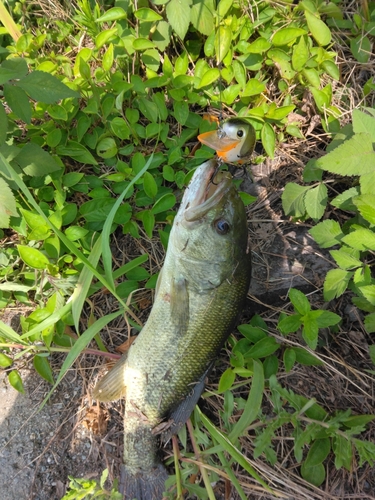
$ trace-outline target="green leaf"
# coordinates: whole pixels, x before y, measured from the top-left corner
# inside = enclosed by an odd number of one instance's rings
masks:
[[[22,380],[18,370],[12,370],[8,375],[8,379],[11,386],[19,392],[23,394],[25,393]]]
[[[373,313],[368,315],[367,315],[364,320],[365,328],[368,334],[369,333],[374,333],[375,331],[375,313]]]
[[[167,4],[166,11],[167,18],[172,28],[176,33],[182,40],[184,39],[188,29],[191,17],[191,7],[190,9],[191,1],[189,0],[169,0],[171,1]]]
[[[352,124],[353,130],[355,134],[360,133],[369,133],[373,142],[375,142],[375,117],[365,112],[355,108],[352,112]]]
[[[259,341],[247,351],[245,355],[246,359],[250,358],[255,359],[262,358],[274,353],[280,346],[273,337],[265,337]]]
[[[314,98],[317,107],[320,112],[324,112],[326,108],[330,105],[330,100],[326,93],[312,86],[309,87],[309,88]],[[321,168],[319,164],[318,166]]]
[[[335,220],[327,219],[309,230],[309,232],[320,246],[322,248],[327,248],[339,244],[343,237],[343,234],[341,230],[340,225]]]
[[[158,188],[153,175],[151,173],[147,172],[146,172],[143,177],[143,185],[146,195],[153,199],[156,195],[158,191]]]
[[[138,19],[145,21],[150,21],[148,22],[163,20],[162,16],[153,10],[149,8],[140,8],[134,12],[134,16]]]
[[[367,424],[375,419],[375,415],[357,415],[355,416],[350,416],[343,422],[346,427],[350,428],[361,427],[362,427],[364,431]]]
[[[372,138],[369,133],[358,133],[344,142],[332,151],[317,161],[318,167],[324,170],[344,176],[362,175],[373,172],[373,167],[375,160],[375,152],[373,151]]]
[[[16,201],[12,191],[4,179],[0,177],[0,228],[9,228],[9,221],[11,216],[15,217],[19,216],[16,207]]]
[[[325,438],[323,439],[319,439],[315,440],[311,447],[309,451],[306,459],[304,463],[305,467],[313,467],[322,463],[327,457],[330,452],[331,448],[331,443],[329,438]]]
[[[315,349],[317,345],[318,335],[319,331],[318,330],[318,325],[314,315],[315,310],[308,313],[300,320],[303,321],[302,336],[303,338],[311,349]]]
[[[312,35],[319,45],[323,46],[328,45],[331,41],[331,33],[329,29],[326,24],[322,21],[315,15],[307,10],[305,10],[305,15],[308,26],[310,31]]]
[[[248,80],[242,93],[242,97],[247,97],[261,94],[266,88],[266,84],[255,78],[252,78]],[[269,123],[265,123],[263,128],[262,133],[264,128],[266,125],[271,128],[263,133],[268,134],[266,133],[270,134],[271,140],[275,141],[273,133],[273,140],[272,137],[273,129]]]
[[[217,11],[218,19],[223,19],[226,15],[229,10],[233,5],[233,0],[220,0],[220,1],[217,7]]]
[[[375,195],[371,194],[363,194],[358,196],[353,199],[353,204],[357,207],[363,218],[375,226]]]
[[[265,38],[261,37],[258,37],[254,42],[250,43],[246,49],[246,53],[259,54],[261,54],[267,51],[272,46],[270,42]]]
[[[341,321],[341,317],[338,315],[330,311],[324,311],[319,310],[313,312],[318,312],[322,313],[317,317],[316,316],[316,321],[319,328],[324,328],[329,327],[335,325]]]
[[[100,31],[98,35],[95,38],[95,45],[98,50],[100,49],[112,39],[118,33],[118,29],[116,28],[111,28],[113,29],[104,30]],[[82,74],[81,70],[81,63],[80,65],[80,69],[81,75],[87,79],[88,80],[90,80],[90,70],[86,75]],[[85,64],[82,65],[83,67],[86,66],[89,70],[89,66]]]
[[[285,370],[288,374],[289,373],[293,367],[296,360],[296,354],[293,348],[286,348],[284,352],[283,359],[283,361],[285,366]]]
[[[363,285],[365,286],[360,286],[359,289],[361,293],[367,300],[370,304],[375,305],[375,285]]]
[[[264,148],[268,156],[272,159],[274,158],[275,146],[275,133],[273,128],[270,124],[266,122],[263,126],[261,132],[261,140]]]
[[[119,138],[123,140],[125,140],[129,139],[130,135],[130,131],[129,127],[124,119],[120,117],[114,117],[110,122],[110,126],[113,133]]]
[[[321,464],[311,467],[306,467],[305,462],[304,462],[301,467],[301,474],[304,479],[315,486],[320,486],[323,482],[325,478],[325,467]]]
[[[331,250],[330,253],[340,268],[346,270],[351,269],[362,266],[362,261],[345,251],[342,248],[338,250]]]
[[[200,88],[211,85],[214,82],[220,77],[220,73],[219,69],[215,68],[206,71],[200,81],[198,86],[195,88]]]
[[[153,231],[155,224],[155,219],[154,214],[150,211],[152,210],[144,210],[144,211],[137,214],[137,216],[143,223],[146,233],[149,238],[152,238]]]
[[[61,156],[68,156],[81,163],[85,163],[91,165],[97,165],[97,162],[93,156],[86,147],[79,143],[75,141],[68,141],[66,145],[59,145],[56,149],[57,154]]]
[[[260,340],[267,337],[267,333],[265,331],[258,327],[253,326],[249,324],[243,324],[245,325],[240,325],[239,324],[238,329],[243,336],[251,342],[255,344],[256,343]]]
[[[191,22],[195,29],[200,33],[204,35],[209,36],[215,28],[214,24],[214,20],[215,4],[214,0],[194,0],[191,9]]]
[[[230,389],[232,386],[235,380],[236,375],[235,374],[232,368],[229,368],[224,371],[225,372],[221,375],[218,387],[218,392],[224,392]]]
[[[289,333],[292,333],[298,330],[302,324],[300,315],[295,314],[284,318],[279,321],[277,326],[280,331],[283,335],[285,335]]]
[[[8,356],[2,353],[0,353],[0,367],[5,368],[9,367],[10,366],[13,364],[13,359]]]
[[[355,249],[363,251],[368,250],[375,250],[375,233],[369,229],[364,227],[360,227],[356,229],[343,237],[342,241],[351,247]]]
[[[320,183],[319,185],[315,187],[310,189],[306,192],[304,200],[307,213],[314,221],[318,221],[324,214],[326,207],[328,199],[328,192],[327,188],[324,183]]]
[[[8,126],[8,120],[6,112],[2,103],[0,103],[0,146],[4,144],[7,138]]]
[[[362,63],[366,63],[370,60],[372,48],[372,44],[368,37],[363,35],[364,34],[359,34],[358,36],[350,41],[350,47],[353,55],[357,60],[358,62]]]
[[[244,205],[247,206],[253,203],[257,200],[257,197],[251,195],[245,192],[239,192],[240,197]]]
[[[5,59],[1,64],[0,69],[0,85],[2,85],[10,80],[19,79],[24,77],[28,72],[28,68],[27,64],[26,59],[22,58],[13,58],[9,59]]]
[[[178,122],[182,125],[185,125],[189,115],[189,107],[187,102],[185,101],[174,101],[173,105],[175,117]]]
[[[146,38],[137,38],[133,40],[133,48],[136,50],[144,50],[154,48],[155,46],[153,42]]]
[[[27,175],[39,177],[40,176],[44,176],[50,173],[61,170],[61,166],[57,163],[50,153],[44,150],[38,145],[32,142],[29,142],[21,149],[15,160]]]
[[[70,241],[76,241],[80,239],[85,237],[89,232],[88,230],[82,227],[78,226],[70,226],[66,229],[65,233],[67,237]]]
[[[293,44],[296,39],[300,36],[307,34],[307,31],[301,28],[290,27],[280,29],[276,32],[272,38],[272,42],[274,46],[281,46],[286,45]]]
[[[309,84],[318,89],[319,89],[321,84],[320,75],[318,71],[314,68],[303,68],[302,73],[305,78]],[[328,106],[328,102],[324,96],[324,104],[325,102]]]
[[[7,103],[15,115],[29,125],[31,123],[32,111],[31,105],[28,97],[24,90],[13,85],[8,84],[4,84],[3,90],[4,92],[4,97]]]
[[[336,434],[333,438],[332,445],[333,451],[335,455],[335,466],[337,470],[344,467],[349,471],[351,471],[352,459],[352,455],[353,453],[352,448],[352,444],[349,439],[346,438],[340,434]]]
[[[230,27],[225,25],[226,26],[220,25],[215,35],[215,40],[214,42],[215,46],[216,60],[218,64],[224,59],[228,52],[231,46],[232,40],[232,32]]]
[[[326,276],[324,284],[324,300],[329,301],[340,296],[344,293],[347,288],[349,282],[353,275],[353,273],[340,269],[335,269],[329,271]]]
[[[171,27],[169,23],[165,21],[161,21],[157,23],[157,26],[152,36],[152,40],[160,52],[163,52],[168,46],[171,40],[171,35],[172,31]],[[164,56],[163,71],[164,75],[170,77],[173,71],[172,67],[169,70],[169,65],[170,61],[166,59],[166,53]]]
[[[289,298],[293,305],[295,309],[299,314],[303,315],[307,313],[311,310],[311,307],[309,301],[305,295],[300,291],[296,289],[292,288],[291,288],[289,292]]]
[[[307,351],[305,348],[295,347],[292,348],[295,353],[297,362],[306,366],[319,366],[325,364],[315,356]]]
[[[323,69],[327,72],[327,74],[331,76],[334,80],[339,81],[340,79],[340,70],[339,68],[333,61],[329,60],[325,60],[322,64]]]
[[[31,267],[37,269],[47,269],[47,267],[50,263],[47,257],[41,252],[38,249],[26,246],[21,245],[17,245],[18,251],[20,256],[25,263]]]
[[[62,99],[69,98],[80,97],[79,93],[71,89],[54,76],[48,73],[40,71],[34,71],[15,83],[19,87],[23,89],[32,99],[49,104],[52,104]]]
[[[335,207],[339,208],[343,210],[351,211],[355,211],[355,206],[352,201],[353,198],[359,195],[359,191],[360,191],[357,185],[356,187],[350,188],[344,191],[330,201],[330,204]],[[364,177],[362,175],[361,179]]]
[[[114,59],[114,47],[112,43],[110,43],[108,48],[106,52],[104,54],[102,60],[102,66],[105,71],[109,71],[112,67]]]
[[[309,50],[304,37],[302,36],[299,40],[297,44],[293,47],[292,60],[292,64],[293,68],[297,71],[301,71],[305,67],[308,60],[310,56]]]
[[[108,9],[102,16],[98,17],[95,21],[97,23],[102,23],[114,21],[122,19],[126,19],[127,15],[124,9],[120,7],[115,7]]]
[[[105,159],[109,158],[113,158],[117,153],[118,151],[117,146],[115,140],[111,137],[103,137],[98,143],[96,148],[96,152],[98,156]]]
[[[44,356],[35,355],[33,361],[33,365],[38,374],[52,385],[54,384],[54,381],[52,371],[49,363],[46,357]]]
[[[151,210],[154,215],[170,210],[174,207],[176,203],[176,199],[174,195],[171,193],[167,193],[157,200]]]
[[[300,217],[304,216],[306,211],[305,206],[304,198],[306,193],[310,188],[307,186],[301,186],[297,184],[293,183],[288,183],[285,187],[284,191],[282,195],[282,201],[283,209],[286,215],[291,215],[295,217]]]

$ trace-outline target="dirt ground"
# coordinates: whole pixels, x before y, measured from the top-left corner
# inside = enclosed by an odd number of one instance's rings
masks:
[[[92,356],[82,356],[68,373],[42,410],[37,411],[51,387],[34,373],[31,360],[22,359],[18,364],[25,384],[26,395],[17,394],[7,383],[4,372],[0,377],[0,471],[0,500],[61,500],[69,483],[68,476],[89,478],[98,477],[105,467],[109,469],[109,484],[117,477],[121,459],[122,435],[122,402],[117,402],[100,409],[91,401],[91,391],[105,362]],[[249,320],[254,313],[260,313],[270,327],[270,333],[281,342],[292,345],[299,345],[303,342],[297,335],[281,339],[274,326],[279,311],[288,306],[287,295],[290,286],[303,290],[317,307],[326,307],[322,300],[321,290],[325,274],[333,266],[329,253],[319,249],[307,232],[310,226],[306,223],[294,224],[282,215],[280,199],[285,182],[297,177],[300,161],[291,162],[289,155],[272,164],[263,164],[252,168],[252,180],[246,177],[240,189],[258,195],[258,201],[249,207],[249,235],[252,247],[253,276],[247,304],[241,321]],[[374,382],[371,374],[365,374],[365,370],[373,370],[368,354],[368,345],[372,340],[363,328],[361,312],[351,306],[350,297],[346,295],[333,303],[334,310],[345,318],[339,333],[334,336],[322,336],[318,353],[325,362],[325,366],[313,367],[296,366],[290,373],[281,373],[279,379],[284,386],[309,398],[314,397],[331,413],[339,409],[353,408],[353,414],[374,413]],[[311,488],[300,478],[295,464],[288,458],[289,448],[278,448],[279,464],[272,468],[259,458],[257,464],[268,476],[272,484],[285,494],[281,498],[318,500],[375,499],[375,472],[369,467],[358,468],[353,462],[353,472],[335,471],[333,459],[329,458],[327,479],[321,488]],[[102,336],[111,352],[125,340],[126,327],[122,318],[111,323]],[[139,251],[120,236],[115,235],[113,245],[115,261],[122,262],[135,257]],[[93,298],[96,317],[107,314],[116,306],[107,294],[98,294]],[[154,262],[162,263],[163,251],[159,242],[141,241],[153,254]],[[248,499],[275,499],[248,483]],[[144,310],[142,320],[147,318],[152,299],[151,292],[145,291],[143,297]],[[222,370],[213,371],[209,382],[215,389]],[[56,374],[62,363],[63,355],[54,355],[53,367]],[[365,439],[375,441],[375,425],[371,423]],[[228,362],[227,352],[223,349],[221,362],[224,370]],[[8,311],[8,322],[15,316],[23,311]],[[284,435],[284,441],[280,438],[280,447],[284,446],[288,438]],[[246,442],[247,452],[251,455],[251,443]],[[241,481],[249,480],[241,475]],[[230,498],[237,499],[233,492]]]

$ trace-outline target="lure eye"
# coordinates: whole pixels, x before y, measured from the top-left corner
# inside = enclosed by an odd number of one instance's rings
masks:
[[[242,138],[244,134],[244,133],[243,129],[239,129],[237,132],[237,137]]]
[[[230,230],[230,224],[224,219],[218,219],[220,220],[215,221],[214,225],[216,232],[220,235],[226,235]]]

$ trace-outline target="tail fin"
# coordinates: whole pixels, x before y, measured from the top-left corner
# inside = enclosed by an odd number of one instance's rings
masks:
[[[131,471],[124,465],[122,466],[119,490],[124,496],[124,500],[162,500],[165,489],[165,482],[168,477],[167,471],[163,465],[160,464],[150,471],[144,471],[143,473],[140,469],[138,472]]]

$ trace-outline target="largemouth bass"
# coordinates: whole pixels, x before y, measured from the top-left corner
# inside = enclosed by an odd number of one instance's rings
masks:
[[[169,428],[170,435],[176,433],[189,417],[204,387],[204,380],[225,341],[232,330],[237,317],[243,307],[250,281],[251,262],[247,247],[248,232],[244,206],[228,172],[219,172],[215,175],[217,164],[212,159],[197,168],[185,193],[173,224],[163,267],[157,283],[155,300],[147,322],[129,350],[103,378],[94,389],[94,397],[103,402],[125,397],[124,434],[124,463],[121,474],[120,489],[127,499],[148,500],[162,499],[167,472],[158,457],[158,434],[161,428]]]

